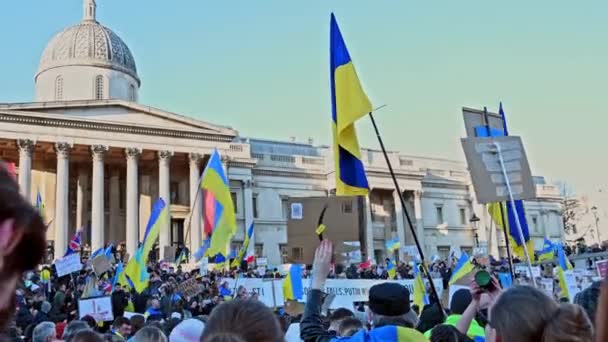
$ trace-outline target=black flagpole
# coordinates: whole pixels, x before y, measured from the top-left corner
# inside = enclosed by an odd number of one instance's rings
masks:
[[[446,316],[444,309],[441,303],[441,299],[438,295],[432,278],[425,262],[424,253],[422,249],[410,217],[407,210],[403,196],[387,153],[382,139],[372,113],[371,111],[369,115],[384,156],[388,166],[388,168],[394,183],[395,189],[398,193],[402,209],[415,241],[420,257],[423,271],[430,284],[431,290],[433,295],[436,299],[441,312],[444,317]]]
[[[505,241],[506,246],[509,269],[512,279],[515,279],[515,276],[513,268],[513,259],[511,254],[510,243],[508,234],[507,229],[505,215],[502,202],[499,202],[500,208],[500,212],[503,230]],[[488,138],[492,137],[489,119],[488,116],[487,107],[484,107],[484,112],[483,117],[485,122],[485,126],[487,131]]]

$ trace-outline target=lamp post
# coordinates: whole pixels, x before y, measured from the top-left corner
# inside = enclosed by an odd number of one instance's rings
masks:
[[[601,242],[600,234],[599,229],[599,219],[597,215],[597,209],[599,209],[595,206],[594,205],[591,209],[592,212],[594,217],[595,224],[596,236],[598,244],[598,246]]]
[[[479,247],[479,243],[478,226],[480,219],[474,212],[470,220],[469,221],[473,227],[475,231],[475,233],[474,235],[476,247]]]

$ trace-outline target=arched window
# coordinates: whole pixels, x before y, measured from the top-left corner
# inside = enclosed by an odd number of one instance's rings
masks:
[[[104,82],[102,74],[95,77],[95,99],[99,100],[104,98]]]
[[[55,100],[62,100],[63,96],[63,80],[62,76],[58,76],[56,79],[55,84]]]
[[[129,87],[129,100],[135,102],[136,100],[136,93],[135,86],[131,84]]]

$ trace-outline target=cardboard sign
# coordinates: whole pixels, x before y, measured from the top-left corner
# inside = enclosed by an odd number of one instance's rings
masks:
[[[82,270],[82,265],[80,259],[80,253],[74,253],[57,260],[55,263],[56,270],[58,277],[61,277],[68,274]]]
[[[108,259],[105,255],[98,255],[93,259],[92,264],[93,269],[96,275],[99,277],[110,269],[110,263]]]
[[[107,296],[108,297],[102,297],[83,299],[79,300],[78,303],[79,318],[83,318],[84,316],[89,315],[93,317],[97,322],[104,322],[108,321],[112,322],[114,319],[112,308],[111,297]]]
[[[165,246],[163,252],[164,250],[164,258],[163,260],[170,263],[174,263],[175,261],[176,256],[175,256],[177,248],[174,246]]]
[[[598,276],[602,279],[607,279],[608,277],[608,260],[602,260],[600,261],[596,261],[596,266],[598,274]]]
[[[504,202],[510,200],[507,184],[507,180],[514,200],[536,199],[536,189],[521,138],[516,136],[502,137],[476,138],[465,138],[461,140],[472,179],[478,202],[482,204],[497,202]],[[504,173],[508,174],[505,180]]]
[[[268,265],[268,261],[266,257],[260,257],[255,260],[257,266],[266,266]]]
[[[184,297],[192,297],[196,295],[201,291],[201,288],[194,277],[183,282],[178,285],[178,292],[181,292]]]

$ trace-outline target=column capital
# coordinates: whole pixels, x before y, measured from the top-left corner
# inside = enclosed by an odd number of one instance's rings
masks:
[[[221,155],[221,160],[223,164],[227,164],[231,159],[232,158],[226,155]]]
[[[157,153],[160,160],[168,160],[172,157],[174,153],[173,151],[165,150],[160,150],[162,151],[158,151]]]
[[[70,152],[72,148],[72,144],[65,142],[58,142],[55,144],[55,148],[57,155],[58,158],[69,158]]]
[[[419,199],[421,198],[423,194],[423,190],[415,190],[413,191],[415,199]]]
[[[105,153],[109,150],[108,146],[104,145],[92,145],[91,148],[93,159],[95,161],[99,161],[103,160]]]
[[[140,148],[134,147],[130,147],[125,149],[125,154],[127,159],[138,159],[142,151],[142,149]]]
[[[194,152],[190,152],[192,153],[189,153],[189,158],[190,162],[196,163],[200,162],[201,159],[202,161],[203,156],[202,154]]]
[[[17,141],[17,145],[20,151],[27,152],[25,153],[31,154],[35,148],[36,142],[30,139],[18,139]]]
[[[249,189],[253,187],[253,181],[250,179],[246,179],[241,182],[243,182],[243,186],[245,189]]]

